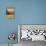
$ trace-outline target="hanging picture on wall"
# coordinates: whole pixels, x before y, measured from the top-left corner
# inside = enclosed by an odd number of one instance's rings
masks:
[[[21,41],[21,40],[31,40],[31,41],[46,41],[46,25],[31,25],[31,24],[29,24],[27,25],[27,24],[20,24],[20,25],[18,25],[18,34],[20,33],[20,35],[18,35],[18,36],[20,40],[19,41]],[[20,36],[20,37],[19,36]]]
[[[7,7],[6,10],[6,15],[8,19],[16,18],[15,17],[15,8],[13,7]]]

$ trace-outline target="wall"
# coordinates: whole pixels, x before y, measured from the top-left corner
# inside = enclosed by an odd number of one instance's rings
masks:
[[[16,24],[16,19],[11,19],[11,20],[6,18],[6,8],[10,6],[15,7],[16,7],[15,4],[15,0],[0,0],[0,44],[3,44],[8,43],[8,34],[11,32],[16,32],[17,35],[17,31],[16,27],[17,23]],[[16,41],[17,43],[17,40]]]
[[[16,13],[17,19],[17,23],[22,24],[46,24],[46,0],[19,0],[21,1],[17,1],[16,4]],[[18,22],[18,20],[19,20],[19,21]]]
[[[13,31],[11,32],[17,32],[17,24],[46,24],[46,0],[0,0],[0,44],[3,43],[7,43],[8,41],[7,37],[9,33],[9,32]],[[16,7],[15,11],[16,15],[16,19],[11,20],[7,20],[7,18],[5,18],[6,14],[5,15],[6,11],[6,8],[7,6],[11,6]]]

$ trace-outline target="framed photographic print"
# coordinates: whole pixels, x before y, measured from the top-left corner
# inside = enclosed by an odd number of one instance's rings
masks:
[[[33,25],[34,24],[30,25],[32,24],[21,24],[19,25],[18,26],[18,34],[20,31],[20,33],[19,37],[20,35],[19,39],[21,39],[19,41],[23,40],[27,40],[36,41],[46,41],[46,25],[37,25],[39,24],[35,25],[37,24]]]

